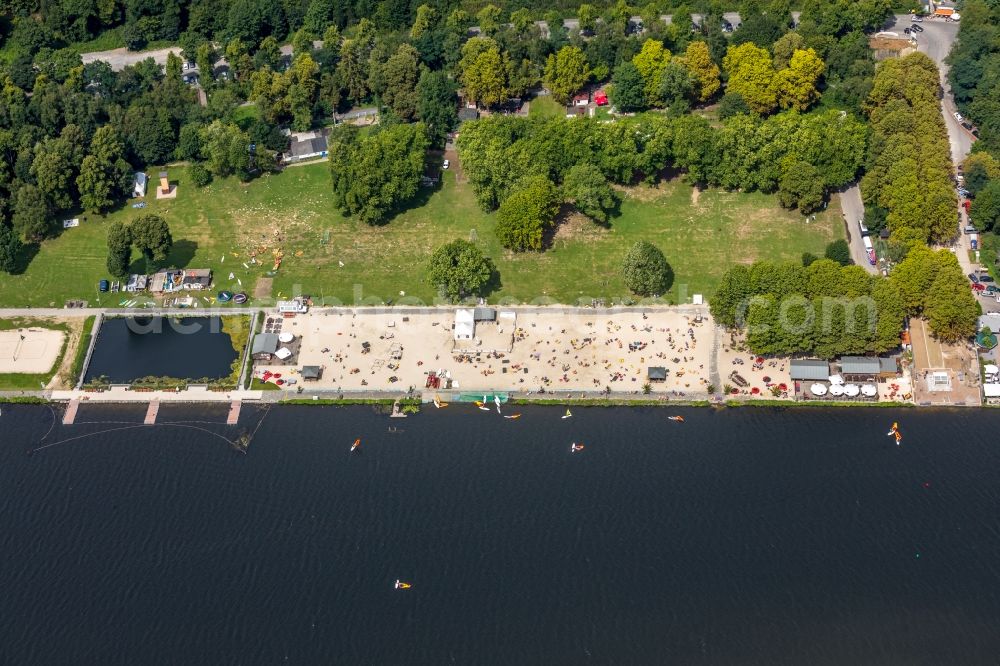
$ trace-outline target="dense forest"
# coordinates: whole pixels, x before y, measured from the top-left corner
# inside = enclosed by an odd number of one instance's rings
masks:
[[[964,186],[972,200],[969,212],[972,223],[981,231],[988,232],[982,236],[981,247],[986,261],[994,261],[1000,244],[997,234],[1000,230],[1000,8],[994,3],[981,0],[966,0],[962,10],[963,17],[958,39],[949,57],[949,80],[956,104],[962,113],[978,127],[978,140],[973,145],[973,151],[964,164]]]

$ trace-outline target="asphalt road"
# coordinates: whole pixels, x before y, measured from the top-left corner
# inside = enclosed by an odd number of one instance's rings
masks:
[[[855,184],[842,192],[840,196],[841,206],[847,226],[852,260],[856,264],[864,267],[872,275],[879,273],[877,267],[870,264],[858,225],[858,221],[862,220],[864,216],[864,207],[861,197],[859,185]]]

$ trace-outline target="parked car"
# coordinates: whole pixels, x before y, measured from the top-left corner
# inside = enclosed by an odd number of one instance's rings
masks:
[[[993,283],[995,282],[993,277],[988,274],[983,273],[979,278],[980,282],[985,283]]]
[[[977,274],[975,273],[971,273],[967,275],[973,283],[979,283],[979,278]]]
[[[918,32],[923,32],[924,28],[921,26],[917,24],[913,24],[911,27],[913,31]]]
[[[101,279],[99,283],[99,291],[103,293],[109,291],[109,281],[105,279]]]
[[[923,22],[923,18],[919,16],[915,15],[911,15],[911,22],[914,23],[918,23]]]
[[[442,168],[446,170],[449,169],[450,165],[450,160],[446,159],[445,159],[442,164]]]
[[[995,295],[1000,293],[1000,287],[994,284],[986,285],[985,293],[991,295]]]
[[[957,111],[953,113],[953,117],[959,122],[961,123],[964,119],[962,115],[958,112]]]

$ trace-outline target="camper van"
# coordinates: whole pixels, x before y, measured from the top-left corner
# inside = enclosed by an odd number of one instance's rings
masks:
[[[858,220],[858,227],[862,237],[868,237],[870,233],[868,229],[864,224],[863,220]]]
[[[863,243],[868,256],[869,263],[874,266],[877,262],[875,253],[871,239],[867,235],[863,239]]]

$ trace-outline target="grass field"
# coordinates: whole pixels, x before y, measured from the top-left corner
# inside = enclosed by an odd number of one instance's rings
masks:
[[[781,209],[773,196],[710,190],[698,193],[679,181],[628,190],[619,216],[607,229],[575,215],[560,225],[545,253],[512,254],[501,249],[493,234],[494,217],[479,210],[469,186],[455,182],[456,171],[447,171],[439,191],[424,190],[423,197],[384,226],[372,227],[342,216],[333,209],[326,163],[294,167],[245,185],[229,178],[199,190],[188,182],[184,168],[170,169],[171,180],[179,182],[177,199],[156,201],[151,182],[145,211],[124,208],[104,217],[81,215],[81,224],[42,244],[24,274],[0,278],[0,306],[62,306],[67,299],[87,299],[92,306],[116,306],[127,299],[123,294],[98,294],[97,282],[105,277],[105,234],[110,222],[148,212],[162,214],[169,222],[175,242],[168,266],[214,268],[216,289],[244,290],[253,297],[258,278],[272,278],[270,290],[262,282],[257,296],[290,296],[294,290],[334,303],[401,301],[400,291],[429,303],[436,292],[424,279],[425,264],[435,247],[457,238],[471,239],[496,261],[502,285],[490,297],[494,303],[505,297],[522,302],[574,302],[595,298],[616,299],[628,296],[619,274],[620,261],[632,243],[643,238],[661,247],[676,274],[673,302],[684,302],[692,293],[710,293],[726,266],[762,259],[798,261],[805,250],[821,256],[828,241],[845,236],[836,204],[808,225],[799,214]],[[274,250],[285,253],[280,269],[272,272]],[[133,271],[153,269],[142,260],[133,258]],[[264,266],[249,263],[250,253],[257,252]]]

